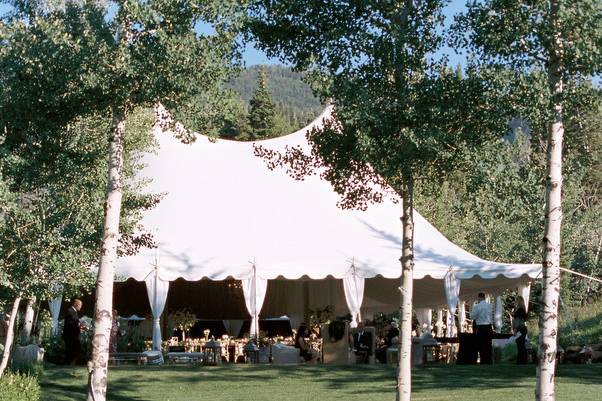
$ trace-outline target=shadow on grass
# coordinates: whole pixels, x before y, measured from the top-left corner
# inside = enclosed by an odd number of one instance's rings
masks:
[[[170,389],[186,389],[201,393],[207,388],[223,388],[225,396],[232,384],[279,388],[290,385],[292,391],[309,386],[323,389],[326,395],[329,390],[347,394],[390,394],[394,391],[396,380],[396,369],[392,366],[335,366],[313,365],[290,366],[250,365],[226,365],[219,367],[187,367],[183,366],[149,367],[113,367],[109,373],[109,399],[117,401],[133,400],[146,400],[160,396],[157,392],[169,393]],[[533,387],[535,379],[535,366],[521,366],[501,364],[490,366],[470,366],[438,365],[414,368],[413,373],[413,390],[417,393],[438,390],[517,388]],[[85,368],[76,371],[72,368],[62,367],[48,367],[41,378],[43,400],[56,401],[83,399],[85,394],[86,374]],[[589,365],[560,365],[557,377],[564,382],[573,382],[581,384],[602,384],[602,364]]]

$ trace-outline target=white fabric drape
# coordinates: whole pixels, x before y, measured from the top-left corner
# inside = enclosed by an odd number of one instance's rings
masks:
[[[467,331],[466,314],[466,305],[465,301],[461,301],[459,307],[459,326],[460,324],[459,331],[462,333]]]
[[[241,280],[242,284],[246,307],[252,318],[251,322],[250,333],[250,337],[257,337],[259,333],[259,314],[264,303],[267,287],[267,280],[257,277],[255,267],[251,276],[251,277]]]
[[[432,328],[432,309],[428,308],[415,308],[416,315],[420,328],[421,334],[431,334]]]
[[[440,308],[439,310],[438,308],[437,313],[436,330],[436,336],[439,337],[443,337],[443,329],[444,325],[443,320],[443,312]]]
[[[497,332],[501,332],[502,327],[503,323],[503,305],[501,296],[496,296],[495,310],[494,315],[494,323],[495,329]]]
[[[445,336],[448,337],[453,337],[454,335],[455,322],[454,321],[454,314],[450,313],[449,309],[445,309]]]
[[[461,280],[456,278],[454,271],[450,269],[446,275],[444,281],[446,297],[448,306],[447,325],[447,331],[446,335],[449,337],[455,336],[456,332],[455,318],[454,318],[459,300],[459,296]]]
[[[357,327],[359,321],[361,321],[361,306],[363,301],[365,281],[364,277],[359,277],[355,272],[350,275],[343,278],[344,291],[346,302],[352,317],[352,321],[349,326],[353,328]]]
[[[60,334],[58,333],[59,317],[61,308],[62,300],[62,294],[48,301],[51,315],[52,318],[51,327],[52,334],[55,335]]]
[[[529,284],[522,284],[518,286],[518,295],[522,297],[524,299],[527,312],[528,312],[529,307],[529,303],[530,293],[531,283],[527,283]]]
[[[152,334],[153,350],[161,351],[161,344],[162,338],[161,334],[160,319],[166,303],[169,286],[169,282],[161,279],[156,272],[147,276],[145,282],[150,306],[153,317],[153,330]]]

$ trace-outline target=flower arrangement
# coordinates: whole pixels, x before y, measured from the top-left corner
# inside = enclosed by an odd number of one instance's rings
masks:
[[[196,315],[186,309],[182,309],[175,312],[170,315],[170,318],[172,322],[174,327],[182,331],[182,341],[185,341],[185,334],[196,322]]]
[[[309,311],[310,313],[310,326],[313,328],[319,328],[323,324],[328,324],[332,321],[333,317],[333,309],[334,309],[332,305],[328,305],[322,309],[318,308]]]

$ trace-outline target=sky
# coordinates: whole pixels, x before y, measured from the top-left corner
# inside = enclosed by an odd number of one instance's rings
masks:
[[[246,65],[248,66],[260,64],[281,64],[279,60],[274,58],[268,58],[264,52],[254,47],[253,44],[249,44],[243,51],[243,59]],[[464,10],[466,0],[451,0],[449,4],[446,7],[444,12],[448,23],[452,20],[453,15]],[[443,52],[449,56],[452,65],[464,64],[465,60],[464,56],[455,54],[452,49],[444,49]],[[0,4],[0,15],[3,15],[10,10],[10,7],[4,4]]]
[[[246,66],[250,66],[260,64],[281,64],[278,59],[268,58],[264,52],[250,44],[246,46],[243,52],[243,60]],[[449,25],[453,19],[454,15],[466,10],[466,0],[450,0],[444,10],[444,12],[446,19],[446,25]],[[439,54],[448,56],[451,65],[466,65],[466,58],[465,54],[457,54],[452,48],[443,48]],[[10,10],[10,7],[4,4],[0,4],[0,17]],[[592,81],[597,85],[602,85],[602,76],[595,76]]]

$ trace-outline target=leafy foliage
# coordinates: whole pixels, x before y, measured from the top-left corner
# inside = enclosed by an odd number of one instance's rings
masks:
[[[102,223],[104,193],[106,189],[104,138],[109,124],[108,116],[99,115],[76,119],[64,129],[64,133],[48,138],[48,142],[59,142],[61,151],[55,154],[52,165],[40,164],[22,156],[6,144],[0,145],[6,155],[1,164],[7,188],[5,193],[13,199],[1,205],[2,215],[0,258],[4,280],[2,285],[16,292],[43,297],[50,297],[59,282],[68,293],[88,288],[94,281],[89,269],[97,261],[98,245]],[[133,253],[138,246],[149,245],[149,237],[137,228],[143,211],[153,206],[158,200],[157,196],[142,194],[142,183],[133,178],[140,165],[139,158],[142,150],[150,150],[152,145],[148,129],[151,114],[142,110],[133,114],[131,119],[132,133],[126,145],[127,159],[125,171],[128,181],[125,191],[122,225],[122,252]]]
[[[417,180],[449,171],[456,158],[455,151],[492,133],[487,129],[498,122],[498,103],[490,95],[496,82],[482,84],[492,72],[469,69],[465,77],[445,67],[445,62],[428,57],[442,45],[442,37],[435,32],[443,20],[440,3],[436,1],[419,2],[409,7],[380,3],[329,4],[317,11],[303,2],[258,2],[255,9],[256,17],[250,28],[260,40],[268,54],[281,57],[299,69],[309,69],[314,89],[323,101],[333,99],[336,115],[324,128],[311,133],[312,153],[304,155],[297,149],[292,149],[283,158],[260,149],[259,154],[272,159],[274,165],[285,165],[303,175],[314,172],[316,166],[324,167],[322,174],[342,196],[341,206],[365,208],[368,203],[383,200],[382,186],[391,187],[398,193],[402,192],[403,174],[411,173]],[[473,107],[477,98],[482,102],[482,107]],[[317,38],[315,32],[326,33]]]
[[[0,378],[0,401],[36,401],[40,399],[41,395],[41,390],[36,377],[18,373],[7,373]]]
[[[598,1],[585,0],[576,2],[552,1],[523,2],[518,7],[515,2],[501,0],[470,2],[467,12],[456,17],[452,44],[469,48],[481,64],[502,66],[515,72],[514,86],[506,97],[509,110],[528,124],[530,135],[531,168],[537,170],[542,178],[548,175],[545,169],[546,155],[552,142],[548,140],[551,123],[562,124],[564,131],[562,154],[563,227],[560,265],[589,274],[599,274],[600,268],[599,260],[601,233],[595,216],[599,216],[600,158],[600,90],[592,85],[589,79],[602,71],[602,4]],[[562,279],[562,294],[565,299],[584,303],[594,297],[599,287],[579,278]],[[540,190],[526,182],[533,192],[532,201],[544,203],[545,198]],[[524,212],[525,226],[541,219]]]

